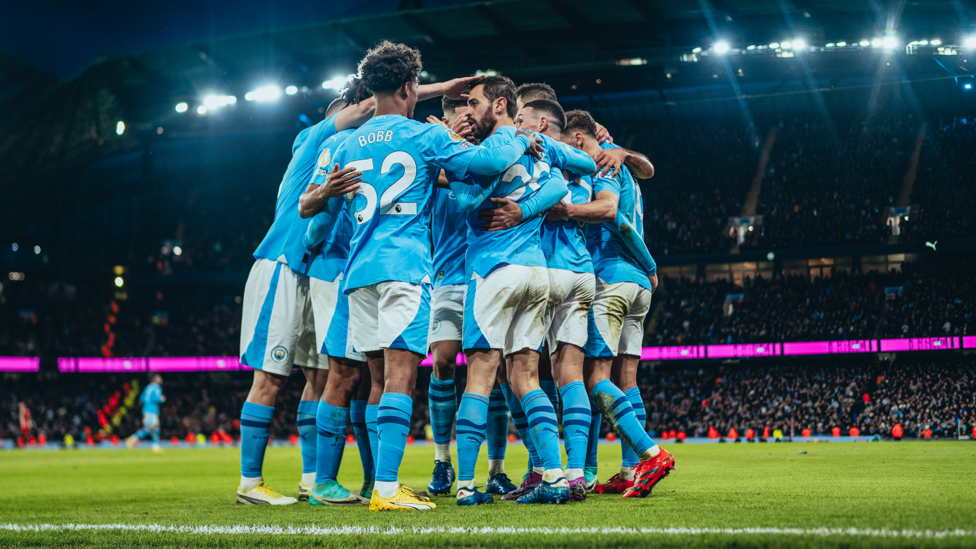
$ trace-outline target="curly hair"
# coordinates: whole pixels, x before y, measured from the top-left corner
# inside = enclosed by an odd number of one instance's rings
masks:
[[[556,102],[557,98],[556,93],[552,87],[544,83],[527,83],[518,87],[516,91],[516,96],[522,99],[523,104],[533,101],[542,99]]]
[[[406,83],[417,81],[422,70],[421,56],[419,50],[402,44],[397,44],[384,40],[368,51],[363,59],[359,64],[359,76],[367,89],[373,93],[391,92],[399,88]]]
[[[489,76],[476,83],[476,86],[483,85],[483,93],[490,103],[492,103],[499,98],[505,98],[507,103],[507,113],[509,117],[514,119],[517,115],[518,109],[517,110],[515,87],[514,82],[509,78],[502,76]]]
[[[352,104],[357,104],[371,96],[369,91],[362,82],[362,78],[354,77],[348,81],[346,87],[340,90],[340,96],[331,103],[325,113],[325,117],[327,118],[337,113],[346,107]]]
[[[589,112],[582,110],[573,110],[566,113],[566,126],[563,131],[566,133],[571,133],[580,132],[589,137],[596,139],[597,128],[595,120]]]

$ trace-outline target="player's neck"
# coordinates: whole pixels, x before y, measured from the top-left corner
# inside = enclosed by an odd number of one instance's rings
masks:
[[[583,142],[581,150],[592,157],[597,156],[602,150],[599,146],[599,144],[594,140],[587,139]]]
[[[547,127],[543,134],[544,135],[558,141],[561,139],[561,132],[559,131],[553,130],[551,126]]]
[[[374,116],[391,115],[396,115],[408,117],[409,107],[407,102],[401,100],[394,94],[388,95],[376,95],[376,104]]]
[[[508,126],[515,127],[513,119],[507,116],[499,117],[496,122],[492,132],[493,133],[497,132],[500,128]]]

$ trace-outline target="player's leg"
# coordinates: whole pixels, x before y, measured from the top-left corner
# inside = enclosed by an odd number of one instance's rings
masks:
[[[475,469],[482,444],[486,437],[490,395],[496,376],[497,366],[501,359],[501,351],[497,349],[467,349],[466,353],[467,363],[467,378],[465,388],[458,408],[457,419],[458,482],[457,495],[457,504],[464,506],[476,505],[493,502],[493,498],[489,494],[478,492],[476,488]]]
[[[143,413],[143,427],[125,439],[126,445],[129,449],[133,448],[136,442],[143,439],[150,434],[151,430],[146,417],[151,414]]]
[[[540,354],[539,350],[545,337],[545,315],[549,294],[548,272],[544,267],[518,267],[521,297],[506,336],[506,353],[508,369],[508,378],[525,414],[529,428],[529,436],[535,446],[543,466],[542,481],[529,493],[517,499],[518,503],[565,503],[569,501],[569,487],[563,473],[558,434],[558,423],[555,409],[539,383],[538,371]]]
[[[624,322],[643,288],[631,283],[606,284],[598,279],[594,301],[589,314],[588,338],[584,366],[584,380],[593,404],[607,420],[615,433],[636,451],[641,460],[650,459],[653,444],[640,424],[627,397],[610,379],[613,357],[617,353]],[[632,481],[615,474],[607,483],[597,485],[595,490],[601,493],[620,493],[633,485]]]
[[[301,446],[302,468],[302,474],[299,486],[299,501],[308,501],[311,491],[315,484],[318,440],[316,422],[321,397],[329,376],[329,370],[305,367],[301,368],[306,379],[306,383],[299,401],[296,420]],[[314,357],[309,357],[306,361],[319,361],[317,353]],[[322,355],[322,359],[327,361],[327,356]]]
[[[549,269],[550,293],[549,306],[547,310],[548,344],[553,351],[551,360],[562,403],[562,425],[567,456],[566,478],[570,484],[571,500],[580,501],[585,499],[584,467],[587,450],[591,411],[587,392],[583,382],[584,347],[587,340],[587,315],[593,299],[595,290],[593,274],[587,273],[577,273],[565,270]]]
[[[647,288],[636,289],[636,295],[621,332],[618,356],[614,361],[612,375],[614,380],[630,401],[641,428],[646,434],[646,415],[637,383],[637,373],[644,332],[644,319],[650,308],[651,293]],[[650,447],[646,453],[651,459],[646,459],[635,447],[633,449],[639,462],[633,467],[634,475],[634,486],[623,494],[625,498],[640,497],[647,497],[658,482],[667,476],[675,466],[675,461],[672,455],[647,437]]]
[[[639,357],[619,355],[613,359],[611,371],[611,379],[625,394],[633,407],[636,417],[641,426],[646,429],[646,415],[642,399],[639,390],[636,385],[636,373]],[[628,444],[620,439],[622,461],[620,473],[623,478],[633,480],[633,468],[639,461],[637,454]]]
[[[366,420],[366,411],[372,383],[368,365],[364,362],[360,362],[360,381],[356,395],[350,406],[350,422],[353,427],[363,471],[364,482],[359,495],[367,499],[371,497],[375,476],[374,462]]]
[[[362,363],[342,357],[330,357],[329,378],[320,401],[316,422],[318,447],[316,473],[310,503],[320,505],[350,505],[365,504],[366,500],[360,496],[353,494],[338,483],[337,476],[345,444],[345,434],[350,412],[349,407],[353,397],[358,391]]]
[[[305,317],[308,294],[308,282],[305,276],[293,271],[282,263],[259,259],[252,268],[245,286],[241,336],[241,363],[254,368],[253,382],[241,412],[241,479],[237,497],[238,503],[284,505],[296,503],[296,499],[276,493],[264,482],[262,474],[263,459],[268,442],[276,398],[291,372],[300,338],[306,327]]]
[[[428,390],[428,405],[435,449],[435,466],[428,488],[432,494],[449,494],[454,481],[455,473],[451,456],[451,440],[458,403],[455,381],[456,358],[461,346],[458,339],[432,342],[430,346],[433,356],[433,369]],[[448,329],[445,322],[435,319],[432,325],[437,326],[438,330],[431,329],[433,338]]]
[[[511,481],[505,472],[504,463],[508,443],[509,421],[509,411],[506,399],[501,387],[502,383],[507,384],[507,369],[504,364],[499,364],[497,368],[496,379],[489,397],[488,419],[486,437],[488,448],[489,470],[489,477],[485,492],[504,496],[517,488]]]
[[[419,285],[393,281],[388,281],[371,286],[373,304],[358,310],[362,301],[352,299],[365,288],[356,289],[350,297],[350,314],[354,319],[366,311],[372,316],[373,330],[371,334],[353,334],[355,348],[369,353],[382,349],[385,364],[382,395],[377,415],[378,448],[376,466],[376,482],[370,505],[370,510],[428,510],[436,507],[429,499],[399,483],[398,474],[411,424],[413,405],[412,394],[416,386],[417,366],[426,355],[430,313],[430,286],[425,284]]]

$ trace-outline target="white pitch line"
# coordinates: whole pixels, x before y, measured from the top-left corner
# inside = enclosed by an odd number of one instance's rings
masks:
[[[976,531],[959,529],[951,530],[909,530],[842,528],[697,528],[693,527],[641,528],[622,527],[608,528],[478,527],[414,527],[410,528],[350,526],[319,527],[315,526],[256,526],[246,525],[224,526],[211,525],[189,526],[170,526],[155,524],[0,524],[0,531],[23,532],[62,532],[66,531],[87,532],[108,531],[130,533],[169,533],[199,535],[237,535],[246,534],[273,535],[312,535],[329,536],[457,534],[478,535],[571,535],[587,534],[610,535],[687,535],[691,536],[714,535],[746,536],[757,535],[790,536],[812,536],[816,537],[839,536],[882,538],[932,539],[976,537]]]

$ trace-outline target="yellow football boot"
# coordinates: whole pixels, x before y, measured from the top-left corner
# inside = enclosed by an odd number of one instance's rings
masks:
[[[374,488],[370,502],[370,511],[395,511],[418,510],[428,510],[436,508],[436,505],[429,500],[418,497],[414,491],[402,485],[397,490],[393,497],[389,498],[384,498],[379,494],[379,490]]]
[[[282,495],[272,490],[266,483],[262,482],[247,492],[241,492],[240,487],[237,492],[236,501],[239,504],[252,505],[260,505],[264,504],[277,505],[289,505],[297,503],[297,499]]]

